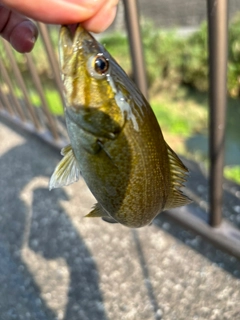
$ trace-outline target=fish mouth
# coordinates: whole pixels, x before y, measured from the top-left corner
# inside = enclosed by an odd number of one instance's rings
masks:
[[[79,26],[79,23],[75,23],[77,24],[63,25],[64,26],[69,29],[70,33],[72,35],[72,39],[74,36],[76,31],[78,26]]]
[[[59,47],[60,67],[63,68],[65,63],[69,60],[71,56],[75,56],[80,53],[83,55],[86,55],[90,53],[97,53],[99,50],[99,44],[92,35],[79,24],[73,24],[69,25],[62,25],[60,29],[59,38]]]
[[[74,47],[75,49],[81,47],[83,42],[86,41],[94,43],[96,46],[96,41],[92,35],[87,31],[78,23],[79,24],[62,25],[60,29],[59,41],[59,45],[66,48],[67,47]]]
[[[62,25],[60,29],[60,38],[64,36],[64,34],[67,34],[69,38],[71,38],[73,40],[75,36],[81,32],[85,31],[86,32],[84,28],[78,23],[73,24],[63,25]]]
[[[72,47],[75,42],[76,42],[76,38],[82,38],[82,32],[83,34],[84,30],[86,35],[86,31],[82,28],[80,24],[73,24],[69,25],[62,25],[60,29],[59,39],[59,43],[60,47],[64,48],[68,48]]]

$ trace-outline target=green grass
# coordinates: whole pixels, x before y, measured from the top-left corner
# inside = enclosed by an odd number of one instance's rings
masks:
[[[49,109],[52,114],[57,116],[59,115],[63,115],[63,111],[61,99],[58,91],[53,89],[46,89],[45,92],[45,97],[48,104]],[[42,103],[40,98],[38,94],[34,91],[33,90],[29,92],[30,99],[32,103],[35,107],[41,107]]]
[[[226,178],[235,182],[239,184],[240,182],[240,166],[226,166],[224,169],[224,174],[225,178]]]
[[[163,130],[169,134],[176,135],[186,138],[197,132],[205,132],[207,123],[207,111],[206,106],[202,106],[188,98],[184,96],[178,95],[178,97],[171,97],[168,92],[162,91],[161,95],[151,98],[151,105],[160,124]]]
[[[153,96],[151,100],[151,105],[162,129],[165,139],[175,152],[195,161],[204,163],[205,167],[208,167],[207,139],[208,125],[208,115],[207,98],[206,94],[180,87],[175,92],[163,91],[156,96]],[[236,109],[236,99],[229,99],[228,104],[228,109],[226,122],[227,126],[226,145],[226,152],[229,151],[227,147],[230,142],[236,146],[239,146],[240,132],[238,125],[238,109]],[[240,169],[238,154],[234,156],[237,165],[226,165],[224,168],[224,177],[235,182],[240,184]],[[200,137],[205,142],[204,146],[200,143],[198,144],[199,139],[197,139],[193,149],[189,149],[188,141],[196,137]],[[230,158],[234,158],[232,152]]]

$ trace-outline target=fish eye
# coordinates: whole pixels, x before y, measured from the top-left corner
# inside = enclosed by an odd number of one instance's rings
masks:
[[[88,74],[89,72],[90,76],[98,80],[103,79],[106,77],[106,73],[109,71],[110,67],[109,60],[101,53],[98,54],[93,56],[92,56],[88,59],[87,66]]]
[[[103,56],[97,55],[95,58],[94,67],[95,71],[99,74],[101,75],[105,74],[108,70],[109,66],[109,63],[107,59]]]

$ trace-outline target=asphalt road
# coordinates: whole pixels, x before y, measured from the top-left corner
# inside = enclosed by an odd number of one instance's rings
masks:
[[[240,319],[240,262],[217,249],[197,236],[182,229],[167,219],[160,216],[151,226],[136,230],[132,230],[117,224],[112,225],[97,219],[84,218],[94,203],[94,199],[82,180],[70,186],[48,192],[49,178],[60,158],[60,154],[35,137],[11,127],[4,122],[0,122],[0,320],[51,320],[56,319],[63,320],[155,320],[159,319],[170,320]]]

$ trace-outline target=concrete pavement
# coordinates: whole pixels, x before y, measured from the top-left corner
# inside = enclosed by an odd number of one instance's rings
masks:
[[[48,181],[57,163],[61,157],[56,151],[35,137],[12,127],[7,123],[0,120],[0,320],[51,320],[55,319],[62,320],[155,320],[159,319],[170,320],[240,319],[240,262],[217,249],[199,237],[179,227],[165,217],[158,217],[152,226],[136,230],[132,230],[117,224],[112,225],[97,219],[83,219],[84,215],[88,213],[95,201],[82,180],[65,188],[48,191]],[[239,215],[233,217],[240,223]]]

